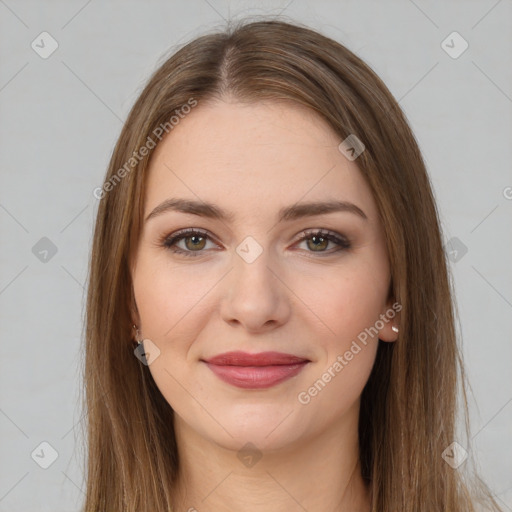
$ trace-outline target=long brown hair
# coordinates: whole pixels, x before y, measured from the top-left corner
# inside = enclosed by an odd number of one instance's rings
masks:
[[[355,162],[371,188],[381,216],[390,261],[392,284],[390,295],[402,305],[399,337],[396,343],[380,342],[373,371],[362,393],[359,426],[360,457],[363,477],[372,487],[372,512],[469,512],[483,502],[500,511],[485,484],[477,477],[466,478],[467,462],[456,470],[441,456],[454,440],[466,448],[469,437],[465,375],[455,328],[453,291],[432,189],[418,145],[397,102],[379,77],[357,56],[342,45],[306,27],[273,19],[238,23],[223,30],[197,38],[169,57],[150,79],[128,116],[112,155],[105,182],[101,190],[90,263],[85,342],[85,381],[88,435],[86,511],[131,512],[168,512],[172,503],[170,488],[178,473],[179,461],[173,426],[173,411],[157,388],[147,367],[134,356],[130,309],[133,303],[130,262],[138,243],[148,162],[163,126],[172,137],[172,120],[180,120],[196,103],[220,100],[228,95],[243,101],[288,100],[307,106],[325,119],[342,140],[354,133],[367,147]],[[456,436],[457,406],[464,412],[466,440]]]

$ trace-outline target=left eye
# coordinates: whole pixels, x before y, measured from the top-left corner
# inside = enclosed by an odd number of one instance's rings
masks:
[[[200,255],[209,240],[213,243],[209,235],[205,232],[194,229],[189,229],[177,233],[163,239],[161,245],[175,253],[177,253],[192,257]],[[348,249],[352,246],[346,237],[334,233],[321,230],[302,232],[300,239],[296,243],[306,242],[308,248],[308,252],[312,252],[329,254]],[[326,250],[330,242],[338,246],[333,250],[327,251]],[[179,247],[178,243],[184,242],[184,247]]]
[[[312,252],[318,252],[330,254],[343,250],[348,250],[351,246],[349,241],[346,237],[330,232],[319,230],[320,231],[303,232],[299,241],[301,242],[305,241],[308,248],[313,248]],[[330,242],[339,247],[329,251],[325,251]],[[315,249],[321,249],[318,251]]]

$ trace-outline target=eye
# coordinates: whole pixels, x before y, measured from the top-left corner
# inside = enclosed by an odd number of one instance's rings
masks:
[[[178,232],[170,236],[162,238],[161,245],[173,252],[193,257],[200,255],[203,249],[205,248],[207,241],[211,241],[209,236],[206,232],[199,230],[190,228]],[[184,248],[177,245],[183,241],[184,243]]]
[[[325,254],[332,254],[332,253],[350,249],[351,245],[349,240],[345,237],[332,232],[320,230],[303,231],[299,242],[306,242],[309,252],[313,252]],[[335,250],[326,251],[326,250],[330,242],[338,246],[333,249]]]

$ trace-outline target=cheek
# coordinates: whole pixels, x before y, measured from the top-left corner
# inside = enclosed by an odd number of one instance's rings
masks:
[[[190,374],[187,358],[195,340],[204,326],[201,313],[205,295],[212,286],[207,279],[198,279],[193,274],[193,269],[174,266],[159,256],[151,256],[150,251],[141,251],[133,277],[133,286],[142,329],[143,337],[150,340],[158,347],[159,355],[148,367],[153,379],[168,403],[177,411],[188,410],[190,397],[184,390],[191,389],[191,382],[197,387],[199,381]]]
[[[368,265],[359,264],[340,268],[330,274],[328,284],[321,281],[322,286],[313,286],[313,281],[301,279],[303,286],[300,293],[309,293],[307,304],[321,320],[321,330],[311,327],[308,331],[315,336],[314,342],[318,348],[318,365],[299,395],[299,403],[308,404],[310,416],[323,415],[325,421],[334,420],[354,405],[361,394],[367,382],[374,364],[379,341],[374,327],[382,312],[386,297],[387,287],[385,267],[380,268],[378,273],[371,272]]]
[[[133,279],[134,292],[141,321],[142,331],[146,338],[163,341],[171,337],[175,338],[174,332],[182,325],[188,324],[189,330],[191,325],[198,325],[190,322],[191,318],[198,315],[209,290],[213,287],[216,281],[212,273],[207,274],[203,273],[199,279],[194,265],[177,267],[161,256],[154,257],[147,251],[142,251]]]
[[[327,271],[323,270],[315,275],[308,275],[302,274],[295,277],[293,288],[297,295],[312,312],[318,327],[314,332],[319,334],[318,339],[324,341],[329,352],[342,350],[362,332],[375,325],[386,304],[389,278],[385,262],[380,262],[376,259],[355,258]]]

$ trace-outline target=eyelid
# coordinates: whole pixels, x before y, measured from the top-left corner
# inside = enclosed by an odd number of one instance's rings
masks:
[[[203,237],[217,245],[220,245],[216,240],[207,230],[200,228],[184,228],[174,232],[167,235],[163,235],[159,240],[159,245],[163,245],[169,248],[171,247],[170,242],[176,243],[182,240],[191,236],[198,235]],[[186,252],[192,253],[195,251],[183,251]]]
[[[329,230],[321,228],[307,228],[309,229],[302,230],[300,234],[301,235],[298,241],[302,241],[306,238],[310,237],[314,235],[330,239],[334,239],[338,241],[342,244],[351,245],[351,240],[344,234]]]

